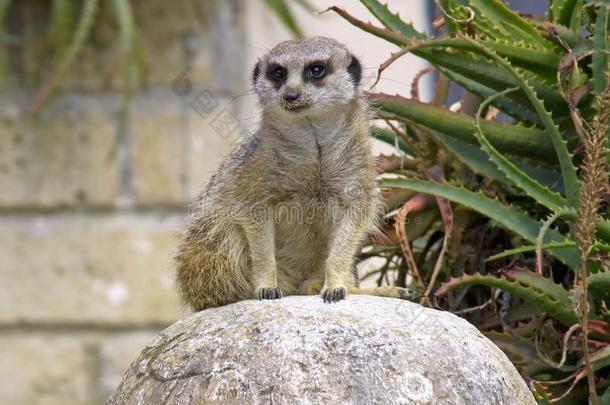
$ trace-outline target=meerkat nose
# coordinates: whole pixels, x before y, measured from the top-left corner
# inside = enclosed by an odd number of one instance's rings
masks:
[[[293,102],[298,100],[300,96],[300,94],[298,90],[294,88],[286,88],[284,92],[283,99],[289,102]]]

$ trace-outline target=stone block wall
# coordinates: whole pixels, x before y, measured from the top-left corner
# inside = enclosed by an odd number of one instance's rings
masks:
[[[0,87],[0,404],[102,404],[117,385],[125,369],[154,334],[185,314],[174,289],[172,257],[189,203],[194,200],[213,171],[241,135],[237,120],[241,103],[233,97],[248,87],[245,65],[244,0],[192,0],[131,2],[147,72],[145,84],[134,93],[126,126],[121,120],[121,61],[116,29],[107,1],[101,3],[92,37],[63,82],[62,91],[34,118],[24,111],[48,73],[52,58],[48,21],[50,1],[21,0],[10,6],[5,23],[6,29],[18,42],[5,46]]]

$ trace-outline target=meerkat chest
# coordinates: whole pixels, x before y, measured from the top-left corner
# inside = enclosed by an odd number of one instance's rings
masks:
[[[342,153],[338,150],[321,147],[308,155],[294,156],[284,162],[276,177],[276,184],[279,190],[280,200],[286,202],[300,201],[322,206],[326,204],[343,203],[359,186],[370,174],[361,160],[362,156],[352,153]]]

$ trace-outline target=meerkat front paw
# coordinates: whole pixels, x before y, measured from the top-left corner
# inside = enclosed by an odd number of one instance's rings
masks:
[[[342,287],[337,287],[339,288],[327,288],[322,291],[322,297],[325,303],[328,303],[337,302],[344,299],[345,298],[347,293],[346,288]]]
[[[278,288],[258,288],[256,292],[257,297],[259,300],[268,299],[279,299],[283,297],[283,295],[282,291]]]

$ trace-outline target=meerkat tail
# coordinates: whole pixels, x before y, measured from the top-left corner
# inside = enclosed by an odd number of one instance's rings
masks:
[[[418,299],[419,294],[414,290],[406,288],[397,287],[393,286],[386,286],[382,287],[362,288],[357,288],[349,289],[349,293],[356,295],[367,295],[385,297],[396,298],[414,301]]]

